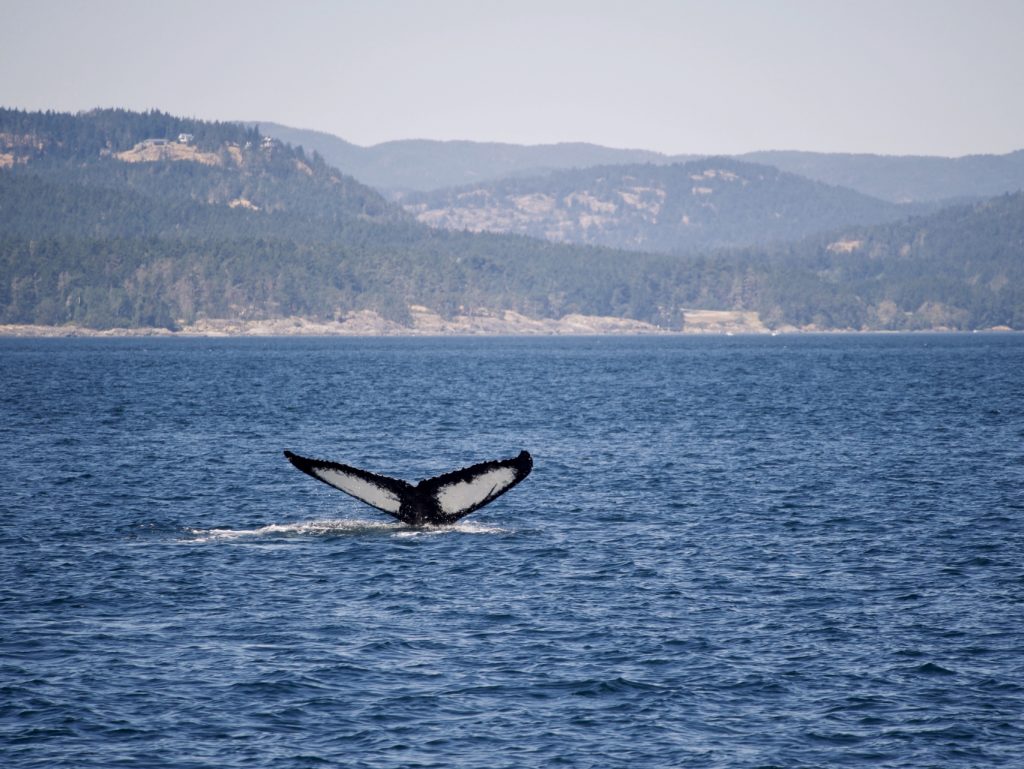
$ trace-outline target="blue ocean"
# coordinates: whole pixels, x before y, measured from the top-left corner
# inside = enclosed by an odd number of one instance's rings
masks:
[[[47,768],[577,767],[1024,767],[1024,336],[1007,334],[746,337],[330,339],[0,339],[0,766]],[[413,529],[293,469],[281,454],[286,449],[414,481],[481,461],[532,452],[534,473],[509,493],[451,527]]]

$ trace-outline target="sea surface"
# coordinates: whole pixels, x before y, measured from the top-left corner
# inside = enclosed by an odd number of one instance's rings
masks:
[[[1024,767],[1024,335],[928,334],[693,338],[289,339],[2,339],[0,358],[0,767],[186,768],[435,767]],[[294,470],[281,455],[285,448],[413,480],[528,449],[536,460],[533,475],[506,495],[451,528],[412,529]]]

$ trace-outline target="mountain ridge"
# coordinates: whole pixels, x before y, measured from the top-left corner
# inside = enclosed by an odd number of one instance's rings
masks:
[[[293,128],[279,124],[250,122],[245,125],[258,125],[261,131],[280,140],[318,152],[328,161],[393,198],[411,191],[422,191],[514,176],[534,175],[563,168],[609,164],[617,162],[655,162],[664,157],[661,153],[639,149],[619,149],[583,142],[568,142],[527,146],[497,142],[478,142],[467,140],[439,140],[416,139],[388,141],[367,147],[357,145],[326,132]]]
[[[267,134],[320,153],[328,161],[393,198],[410,191],[422,192],[503,178],[598,165],[642,163],[669,164],[710,157],[699,153],[673,155],[645,149],[617,149],[594,144],[521,145],[460,140],[445,142],[421,139],[395,140],[365,147],[348,142],[327,132],[298,129],[271,122],[258,124]],[[910,155],[882,155],[867,153],[828,153],[782,150],[753,151],[728,156],[736,159],[766,164],[817,181],[845,187],[895,203],[941,201],[986,197],[1024,189],[1024,149],[1002,154],[972,154],[954,158]],[[578,147],[576,153],[559,153],[558,147]],[[492,154],[503,157],[494,161]]]

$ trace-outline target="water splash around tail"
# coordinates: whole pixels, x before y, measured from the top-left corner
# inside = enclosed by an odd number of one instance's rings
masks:
[[[451,533],[472,534],[508,534],[508,529],[473,521],[462,520],[451,526],[410,527],[402,523],[361,519],[326,519],[283,524],[271,524],[255,528],[243,529],[216,528],[208,529],[188,528],[185,542],[211,542],[224,541],[293,538],[360,536],[372,535],[384,535],[398,537],[432,536]]]

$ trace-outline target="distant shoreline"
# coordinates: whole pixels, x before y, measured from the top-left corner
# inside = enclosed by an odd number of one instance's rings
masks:
[[[558,319],[531,318],[512,311],[480,312],[446,319],[423,306],[411,306],[410,311],[412,324],[405,325],[384,318],[374,311],[365,310],[350,313],[339,320],[321,321],[296,317],[254,320],[204,319],[175,330],[150,327],[97,329],[79,325],[0,324],[0,337],[49,338],[91,337],[104,338],[145,337],[207,338],[228,337],[408,337],[557,336],[704,336],[805,334],[984,333],[1014,332],[1005,326],[974,330],[964,330],[941,327],[903,331],[876,329],[834,329],[787,326],[769,329],[754,312],[698,310],[684,311],[685,323],[682,329],[672,330],[629,318],[571,314]]]

